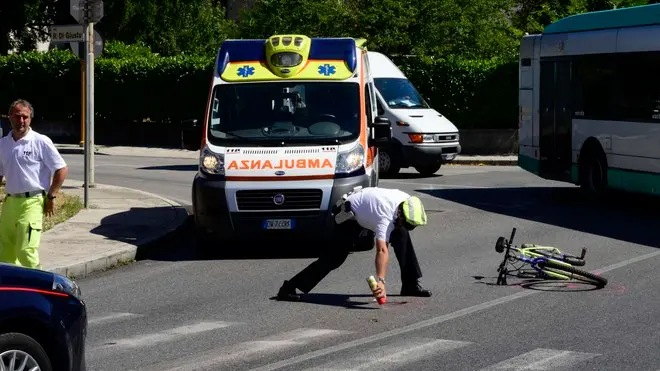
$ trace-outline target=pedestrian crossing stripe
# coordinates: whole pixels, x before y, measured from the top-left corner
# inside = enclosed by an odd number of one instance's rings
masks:
[[[446,339],[411,337],[406,336],[375,347],[369,343],[331,355],[326,355],[327,362],[315,365],[311,359],[302,363],[299,368],[306,371],[359,371],[403,369],[408,364],[422,360],[433,358],[474,345],[474,342]],[[243,363],[252,358],[275,354],[297,347],[303,347],[317,341],[355,334],[353,331],[313,328],[299,328],[289,331],[275,334],[256,339],[218,347],[204,352],[162,361],[151,365],[141,365],[134,370],[147,371],[181,371],[188,370],[192,367],[197,370],[213,370],[233,364]],[[234,326],[245,325],[245,323],[220,321],[200,321],[152,333],[105,341],[101,344],[88,348],[88,364],[92,364],[124,352],[171,342],[208,332],[226,330]],[[516,371],[520,370],[557,371],[569,369],[602,354],[553,349],[537,348],[510,358],[498,361],[478,371]],[[113,322],[143,317],[142,315],[129,313],[111,313],[88,320],[92,327]]]

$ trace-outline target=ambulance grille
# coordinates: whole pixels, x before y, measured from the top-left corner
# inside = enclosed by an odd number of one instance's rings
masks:
[[[286,210],[320,209],[323,193],[321,189],[274,189],[272,190],[242,190],[236,192],[236,197],[237,207],[239,211],[263,211]],[[275,201],[281,201],[280,205],[276,204]],[[276,195],[281,195],[276,200]]]
[[[286,149],[284,153],[287,154],[312,154],[319,153],[320,151],[320,149],[316,148],[309,148],[307,149]]]
[[[279,150],[275,149],[265,149],[267,150],[261,149],[243,149],[241,154],[252,154],[250,155],[259,154],[263,155],[265,154],[270,155],[274,155],[278,154]]]

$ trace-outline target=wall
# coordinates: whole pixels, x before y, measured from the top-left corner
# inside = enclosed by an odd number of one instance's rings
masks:
[[[518,154],[518,129],[472,129],[470,130],[460,130],[460,140],[462,148],[462,154],[479,155],[493,155]]]
[[[181,126],[176,123],[135,123],[131,122],[117,123],[99,122],[95,122],[95,144],[101,145],[142,146],[149,146],[175,148],[181,148]],[[460,131],[460,140],[462,148],[462,154],[469,155],[493,155],[516,154],[518,150],[518,129],[472,129]],[[35,130],[50,137],[56,144],[78,144],[80,140],[80,123],[72,121],[44,121],[35,119],[32,125]],[[11,129],[8,121],[0,118],[0,123],[5,135]]]

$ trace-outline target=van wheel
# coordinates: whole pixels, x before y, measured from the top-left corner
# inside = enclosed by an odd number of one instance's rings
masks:
[[[440,162],[436,163],[430,163],[422,165],[418,165],[414,167],[421,175],[426,176],[431,176],[435,174],[441,167],[442,164]]]
[[[4,370],[13,371],[19,370],[21,366],[25,363],[25,369],[29,370],[48,371],[52,371],[52,367],[49,359],[43,347],[36,341],[32,338],[26,335],[18,333],[9,333],[0,335],[0,369]],[[9,366],[13,364],[13,367]]]
[[[392,154],[389,150],[379,149],[378,158],[378,166],[382,176],[390,176],[396,174],[400,171],[401,165],[400,167],[399,161],[393,158]]]

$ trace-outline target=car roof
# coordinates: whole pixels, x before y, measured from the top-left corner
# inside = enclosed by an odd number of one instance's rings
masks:
[[[381,53],[372,51],[368,51],[369,64],[372,74],[374,78],[401,78],[406,79],[406,77],[401,71],[388,57]]]

